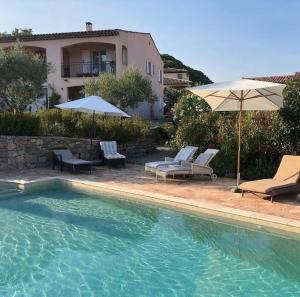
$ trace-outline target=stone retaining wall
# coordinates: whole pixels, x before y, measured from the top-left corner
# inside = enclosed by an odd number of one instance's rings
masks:
[[[58,148],[67,147],[75,154],[80,153],[82,159],[89,159],[90,149],[90,139],[85,139],[62,137],[39,137],[17,136],[0,136],[0,170],[11,169],[40,168],[51,166],[52,158],[52,148]],[[138,140],[124,144],[119,145],[119,151],[127,156],[128,158],[133,157],[142,156],[152,152],[155,148],[155,141],[152,139],[138,139]],[[93,148],[92,152],[94,157],[93,159],[98,159],[99,153],[99,140],[93,140]]]

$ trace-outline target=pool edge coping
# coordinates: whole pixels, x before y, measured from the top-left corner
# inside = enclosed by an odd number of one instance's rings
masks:
[[[52,182],[59,181],[71,187],[84,189],[92,191],[96,189],[100,189],[104,192],[111,193],[116,193],[127,195],[129,199],[169,207],[217,217],[227,219],[258,226],[258,225],[278,230],[300,234],[300,220],[283,218],[278,216],[271,215],[219,205],[215,203],[202,202],[177,196],[169,195],[134,189],[129,189],[124,186],[108,185],[105,183],[97,181],[84,181],[65,176],[58,176],[54,177],[44,177],[29,181],[23,180],[10,180],[0,179],[0,185],[12,185],[20,189],[25,190],[35,189],[34,187],[40,188],[41,186]]]

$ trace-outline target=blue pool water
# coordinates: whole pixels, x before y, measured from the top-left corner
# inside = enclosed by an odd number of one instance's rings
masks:
[[[246,229],[241,227],[171,210],[109,198],[104,195],[85,194],[60,186],[55,188],[28,194],[15,193],[0,201],[0,296],[52,296],[72,297],[81,296],[126,296],[135,297],[152,296],[257,296],[300,296],[300,241],[294,238],[289,238],[257,230]]]

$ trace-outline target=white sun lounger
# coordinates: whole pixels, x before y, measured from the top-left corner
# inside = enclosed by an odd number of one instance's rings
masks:
[[[101,151],[103,152],[103,157],[105,162],[109,165],[125,165],[126,157],[118,152],[117,147],[117,142],[115,141],[101,141],[100,144]]]
[[[193,146],[186,146],[180,150],[174,158],[170,158],[166,157],[164,161],[159,161],[146,163],[145,166],[145,171],[153,172],[155,173],[157,168],[161,166],[170,165],[178,165],[183,161],[191,161],[194,155],[198,148]]]
[[[207,149],[205,152],[200,154],[197,158],[194,163],[188,162],[183,162],[179,165],[171,165],[159,166],[156,171],[156,178],[160,177],[164,178],[165,183],[168,176],[172,176],[173,178],[177,175],[183,176],[208,175],[212,180],[217,177],[214,173],[212,168],[209,165],[210,161],[215,157],[215,155],[220,151],[216,149]]]

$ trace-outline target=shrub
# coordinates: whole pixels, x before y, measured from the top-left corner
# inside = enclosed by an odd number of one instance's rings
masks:
[[[298,78],[288,82],[284,90],[284,107],[279,111],[282,117],[289,129],[289,134],[290,140],[293,144],[296,150],[298,145],[300,150],[300,78]]]
[[[242,141],[241,152],[241,172],[242,178],[248,179],[269,177],[273,176],[283,154],[291,153],[292,146],[288,138],[288,130],[285,124],[277,112],[248,112],[243,115]],[[187,145],[194,145],[199,147],[199,151],[203,151],[209,147],[214,147],[220,149],[220,152],[214,160],[212,164],[218,175],[222,176],[226,175],[231,176],[235,176],[236,172],[237,152],[237,119],[236,114],[231,114],[223,115],[219,113],[212,112],[210,113],[204,113],[197,118],[188,118],[184,120],[178,129],[172,144],[177,148]]]
[[[54,90],[53,90],[51,95],[49,97],[49,108],[54,108],[55,106],[56,105],[60,103],[61,95],[59,94]]]
[[[34,114],[28,112],[20,113],[1,112],[0,115],[0,135],[9,135],[30,136],[39,135],[40,133],[40,119]]]
[[[211,110],[208,104],[204,100],[193,94],[189,92],[183,92],[179,100],[174,106],[174,113],[176,120],[180,121],[186,118],[194,117],[198,117],[201,113],[210,111]]]
[[[0,113],[0,135],[23,135],[34,136],[38,135],[45,136],[60,136],[71,137],[90,138],[92,134],[94,138],[105,140],[115,140],[119,142],[127,142],[137,138],[150,137],[151,135],[150,123],[143,120],[139,117],[135,117],[128,119],[123,119],[115,117],[103,117],[96,115],[95,118],[95,125],[92,127],[92,116],[89,114],[74,112],[66,110],[51,109],[46,111],[40,111],[35,114],[29,113],[17,113],[15,114],[7,112]]]
[[[93,133],[93,137],[103,140],[115,140],[119,142],[125,142],[130,141],[136,138],[145,137],[149,137],[151,133],[150,128],[150,124],[139,117],[135,117],[128,119],[124,119],[116,117],[104,117],[95,115],[94,126],[92,120],[92,115],[83,113],[74,112],[66,110],[53,109],[51,110],[38,112],[38,115],[41,121],[42,130],[44,135],[50,135],[61,136],[76,137],[89,138]]]

